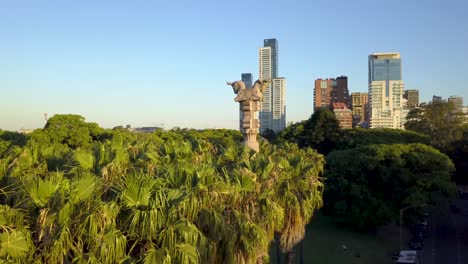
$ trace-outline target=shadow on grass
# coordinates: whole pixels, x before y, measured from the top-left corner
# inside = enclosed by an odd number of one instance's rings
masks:
[[[397,225],[392,225],[379,229],[378,234],[361,233],[345,229],[334,225],[329,217],[317,214],[306,228],[306,234],[303,241],[302,258],[302,263],[335,264],[369,264],[382,263],[380,264],[392,263],[391,254],[399,249],[399,229]],[[278,261],[276,244],[273,242],[270,251],[270,263],[279,264],[286,263],[284,254],[281,254],[280,261]],[[300,244],[295,248],[295,263],[301,263],[301,249]]]

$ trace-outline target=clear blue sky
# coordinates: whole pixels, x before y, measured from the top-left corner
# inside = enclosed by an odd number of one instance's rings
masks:
[[[403,77],[407,89],[419,88],[422,101],[427,101],[435,94],[444,96],[461,95],[468,101],[468,83],[465,78],[468,73],[468,1],[464,0],[402,0],[282,1],[225,1],[163,0],[159,1],[73,0],[0,0],[0,128],[10,130],[43,127],[43,113],[77,113],[108,128],[118,125],[147,126],[158,125],[203,128],[221,127],[238,128],[238,105],[233,101],[234,93],[224,82],[240,79],[241,72],[251,72],[258,78],[258,50],[263,44],[263,38],[277,38],[279,42],[279,75],[287,78],[287,122],[306,119],[313,113],[313,79],[348,75],[350,92],[367,91],[367,57],[369,53],[395,51],[400,52],[403,60]]]

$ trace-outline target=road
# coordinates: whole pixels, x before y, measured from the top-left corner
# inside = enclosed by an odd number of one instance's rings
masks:
[[[447,206],[438,208],[440,210],[434,210],[428,222],[430,229],[429,237],[424,242],[424,249],[421,253],[421,260],[422,264],[468,264],[468,200],[457,199],[453,202],[457,207],[461,209],[460,213],[452,213]]]

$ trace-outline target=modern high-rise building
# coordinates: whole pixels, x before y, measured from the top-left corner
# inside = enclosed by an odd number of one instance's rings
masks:
[[[253,75],[250,73],[242,73],[241,75],[241,79],[244,83],[246,87],[246,89],[248,89],[252,87],[253,83]]]
[[[278,43],[277,39],[265,39],[264,42],[264,47],[269,47],[271,50],[271,78],[275,78],[278,77]]]
[[[348,78],[345,76],[341,76],[336,78],[335,86],[333,88],[331,92],[331,103],[342,103],[346,104],[347,107],[350,108],[350,99],[348,87]]]
[[[270,80],[271,82],[269,86],[267,86],[263,92],[263,100],[261,104],[261,108],[259,113],[260,127],[262,134],[266,129],[270,129],[276,132],[283,130],[286,126],[286,79],[278,76],[278,41],[275,39],[264,39],[264,47],[259,49],[259,79],[264,80]]]
[[[454,110],[458,113],[462,113],[463,111],[463,97],[459,96],[451,96],[448,98],[448,102],[452,102],[454,104],[455,108]]]
[[[369,75],[369,95],[370,117],[370,128],[388,128],[403,129],[406,118],[407,111],[403,111],[403,99],[404,83],[402,79],[402,71],[401,58],[399,53],[393,52],[395,53],[378,53],[370,54],[368,57]]]
[[[404,93],[403,98],[407,100],[406,105],[407,108],[409,109],[417,107],[419,104],[419,90],[411,89],[407,90],[405,90]]]
[[[319,108],[330,108],[331,110],[331,102],[332,104],[331,97],[333,88],[336,86],[336,80],[332,78],[328,78],[330,79],[316,79],[315,81],[314,94],[314,110],[317,110]]]
[[[364,125],[365,121],[366,123],[368,119],[368,106],[369,108],[368,99],[368,94],[366,93],[351,93],[351,99],[352,97],[351,104],[352,110],[354,123],[353,126]]]
[[[286,126],[286,82],[285,78],[279,77],[272,80],[273,95],[272,120],[272,130],[276,132],[283,130]]]

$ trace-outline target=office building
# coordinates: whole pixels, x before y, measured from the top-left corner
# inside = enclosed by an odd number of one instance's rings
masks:
[[[406,108],[409,109],[417,107],[419,104],[419,90],[411,89],[407,90],[405,90],[404,93],[403,98],[407,100],[406,104]]]
[[[270,129],[277,133],[284,129],[286,126],[286,79],[278,76],[278,41],[275,39],[264,39],[264,47],[259,49],[259,79],[264,80],[271,80],[270,85],[266,87],[262,94],[263,94],[263,100],[261,103],[261,108],[259,113],[260,127],[262,134],[266,129]]]
[[[340,128],[352,128],[352,111],[347,107],[345,103],[339,102],[337,103],[333,103],[332,105],[333,111],[335,114],[335,116],[339,123]]]
[[[272,121],[272,130],[276,132],[283,130],[286,126],[286,82],[285,78],[274,78],[272,81],[273,94]]]
[[[368,59],[369,95],[370,119],[370,128],[388,128],[403,129],[406,121],[406,115],[407,111],[403,111],[403,99],[404,83],[402,79],[402,70],[400,53],[376,53],[369,55]]]
[[[447,101],[453,103],[455,108],[454,111],[458,113],[462,113],[463,111],[463,97],[459,96],[450,96]]]
[[[277,39],[265,39],[264,42],[264,46],[265,48],[268,47],[271,49],[271,56],[270,60],[271,64],[271,78],[275,78],[278,77],[278,43]]]
[[[351,96],[352,100],[351,101],[351,105],[353,117],[353,126],[364,126],[368,119],[368,106],[369,108],[368,99],[368,94],[366,93],[352,93]]]
[[[326,108],[333,109],[332,105],[335,103],[344,103],[349,109],[351,104],[350,99],[348,87],[348,78],[345,76],[341,76],[336,78],[320,79],[315,79],[314,92],[314,110],[325,107]]]
[[[328,79],[316,79],[315,81],[314,94],[314,110],[317,110],[319,108],[330,108],[331,110],[331,96],[333,88],[334,87],[336,86],[336,80],[332,78]]]
[[[341,76],[336,78],[335,85],[332,89],[331,92],[331,103],[344,103],[349,109],[350,107],[350,99],[348,87],[348,78],[345,76]]]

